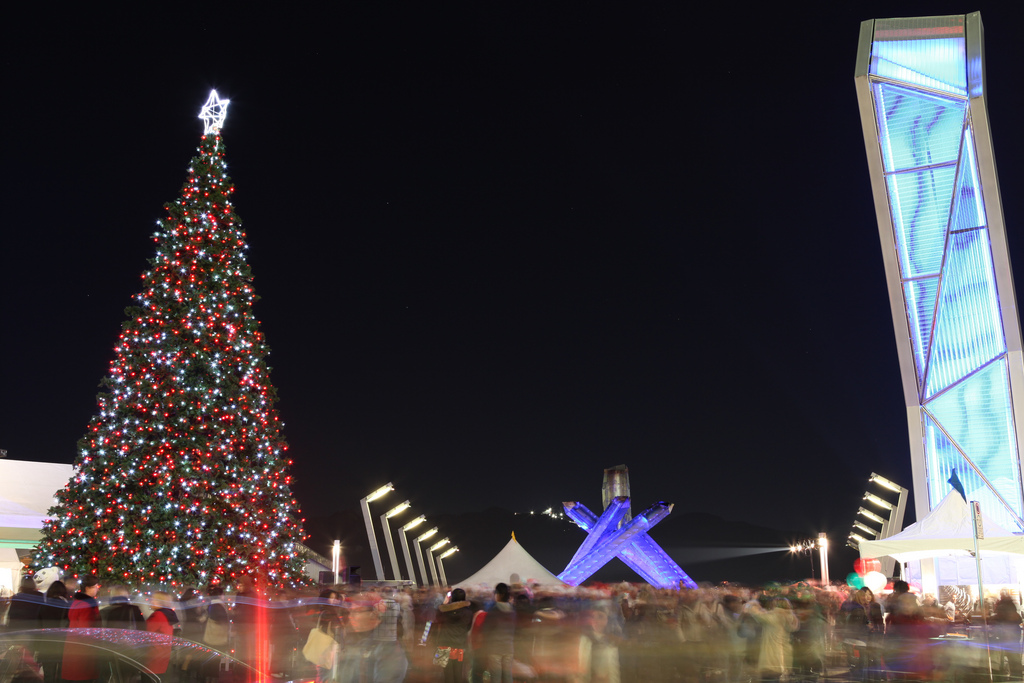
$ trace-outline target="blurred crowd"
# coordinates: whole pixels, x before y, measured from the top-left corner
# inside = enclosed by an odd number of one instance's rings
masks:
[[[107,649],[95,647],[96,629],[111,629],[133,647],[131,659],[162,679],[186,683],[232,683],[272,679],[348,683],[511,683],[516,680],[582,683],[700,683],[799,680],[841,676],[848,680],[950,680],[992,671],[999,680],[1021,680],[1021,614],[1018,602],[1007,593],[968,610],[911,592],[898,580],[889,595],[875,596],[868,588],[820,587],[805,583],[752,588],[725,584],[694,589],[666,590],[626,583],[596,588],[572,588],[516,584],[449,589],[342,586],[264,594],[246,577],[233,586],[187,589],[177,595],[161,592],[131,592],[123,586],[103,586],[89,576],[79,585],[54,581],[43,590],[29,579],[10,601],[5,619],[8,650],[1,675],[12,681],[128,681],[139,676]]]

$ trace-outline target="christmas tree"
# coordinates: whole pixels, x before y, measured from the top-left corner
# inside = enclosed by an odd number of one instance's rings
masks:
[[[297,544],[304,539],[297,504],[290,491],[291,477],[266,359],[269,351],[252,309],[256,299],[245,254],[246,240],[230,201],[235,188],[227,175],[220,131],[228,104],[213,92],[201,114],[207,126],[178,200],[165,205],[167,215],[153,236],[158,248],[134,307],[129,307],[108,376],[102,381],[99,408],[79,446],[75,474],[50,511],[34,561],[36,567],[56,566],[73,575],[95,574],[106,580],[127,583],[202,584],[247,574],[271,585],[287,585],[303,581]]]

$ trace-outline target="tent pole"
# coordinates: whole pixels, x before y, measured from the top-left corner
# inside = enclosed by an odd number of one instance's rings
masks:
[[[989,680],[993,680],[990,642],[982,574],[979,539],[984,539],[984,534],[979,501],[970,501],[972,516],[972,530],[979,595],[979,602],[983,625],[988,666]]]

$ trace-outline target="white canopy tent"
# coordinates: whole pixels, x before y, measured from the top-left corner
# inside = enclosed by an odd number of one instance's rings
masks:
[[[0,587],[14,589],[13,583],[23,566],[19,558],[19,550],[23,553],[33,549],[40,539],[43,522],[47,516],[47,511],[54,505],[56,493],[67,485],[74,472],[73,465],[4,459],[0,459]]]
[[[885,539],[860,542],[859,549],[862,558],[894,557],[900,563],[913,563],[909,576],[933,585],[925,586],[926,593],[936,591],[938,585],[961,585],[977,583],[977,574],[974,553],[973,525],[970,506],[958,492],[953,490],[922,520],[909,526],[900,533]],[[1017,583],[1018,567],[1024,566],[1024,535],[1008,531],[986,516],[983,510],[982,519],[984,538],[979,540],[983,582],[991,584]],[[934,559],[934,580],[927,576],[929,572],[920,567],[918,562]]]
[[[517,541],[514,534],[506,546],[478,571],[468,578],[454,585],[465,588],[483,585],[492,587],[498,583],[505,583],[511,585],[515,583],[553,585],[565,586],[565,584],[530,555]]]

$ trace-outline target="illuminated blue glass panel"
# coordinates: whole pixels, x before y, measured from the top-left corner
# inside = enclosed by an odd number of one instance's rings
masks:
[[[897,173],[886,176],[902,273],[903,278],[937,274],[941,265],[955,177],[955,164],[944,167]]]
[[[975,157],[973,136],[971,128],[967,126],[964,132],[963,148],[964,152],[956,187],[951,228],[954,232],[986,225],[986,219]]]
[[[964,37],[908,41],[895,41],[875,42],[872,48],[872,73],[885,77],[954,94],[967,95],[967,75]]]
[[[951,93],[966,94],[967,80],[964,15],[875,19],[870,68],[869,73]]]
[[[987,229],[980,228],[951,235],[946,261],[943,269],[934,335],[926,382],[925,396],[932,396],[1006,351],[994,280],[994,275]]]
[[[1012,418],[1006,362],[1004,358],[996,361],[977,373],[952,387],[938,397],[926,404],[926,408],[953,441],[984,475],[1003,498],[1020,515],[1022,509],[1020,488],[1016,483],[1019,473],[1019,465],[1016,458],[1008,458],[1005,454],[1014,452],[1016,443]]]
[[[925,413],[925,447],[928,464],[928,482],[929,508],[932,509],[952,490],[948,481],[954,469],[963,485],[968,500],[977,500],[981,502],[984,514],[1006,529],[1015,529],[1019,528],[1014,519],[953,444]]]
[[[887,172],[945,163],[955,162],[959,154],[967,104],[965,100],[946,98],[885,83],[876,83],[874,87],[877,114],[884,167]]]
[[[925,369],[931,340],[932,327],[938,291],[939,275],[931,277],[908,281],[904,282],[904,294],[915,353],[915,362],[919,387],[923,385]]]

